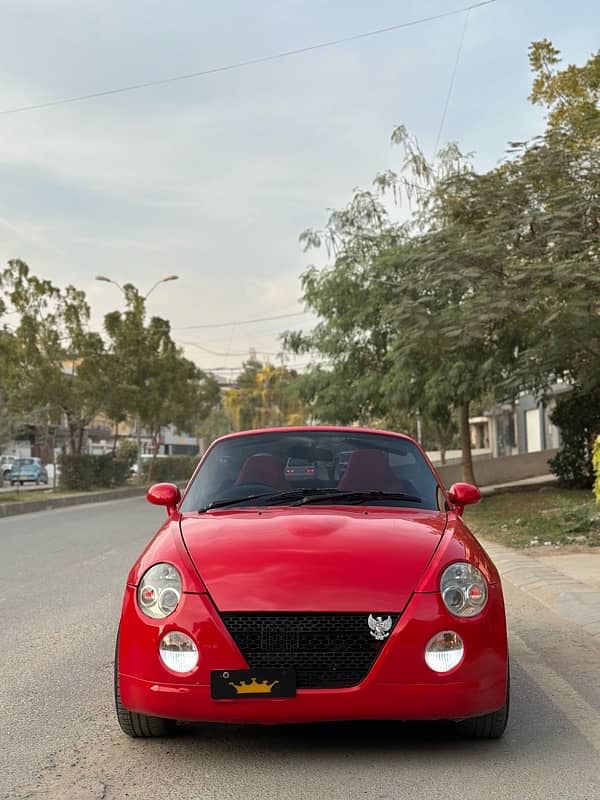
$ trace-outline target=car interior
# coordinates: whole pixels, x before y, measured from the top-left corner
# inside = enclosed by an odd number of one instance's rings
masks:
[[[375,435],[332,436],[328,438],[321,432],[312,438],[287,434],[241,437],[222,442],[208,455],[197,476],[199,492],[192,486],[189,493],[199,497],[198,509],[212,503],[245,496],[298,490],[321,491],[329,489],[341,492],[381,492],[403,494],[418,498],[419,508],[441,508],[438,486],[432,471],[420,452],[411,442]],[[184,501],[184,510],[189,510],[189,503]]]

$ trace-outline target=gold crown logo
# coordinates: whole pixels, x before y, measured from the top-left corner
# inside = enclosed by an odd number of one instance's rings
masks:
[[[229,682],[229,685],[233,687],[237,694],[269,694],[274,686],[280,682],[276,680],[271,683],[266,680],[259,682],[254,677],[250,682],[243,681],[237,683]]]

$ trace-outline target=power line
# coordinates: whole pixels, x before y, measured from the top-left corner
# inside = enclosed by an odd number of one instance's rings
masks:
[[[261,64],[368,38],[419,25],[467,12],[493,3],[498,0],[483,0],[473,4],[445,12],[390,26],[303,47],[289,50],[269,55],[235,62],[229,64],[165,78],[128,85],[106,90],[71,97],[61,98],[46,102],[7,109],[0,110],[0,115],[4,115],[20,113],[99,98],[173,83],[240,69],[250,66]]]
[[[303,315],[307,313],[305,310],[300,312],[296,312],[266,317],[217,323],[204,324],[173,328],[172,330],[177,331],[228,327],[258,323],[267,321],[271,321],[289,318]]]
[[[465,39],[471,9],[467,9],[465,17],[464,24],[458,48],[449,86],[442,115],[438,131],[435,148],[434,155],[438,152],[439,145],[448,110],[451,97],[453,90],[458,67]]]
[[[218,356],[226,358],[235,356],[238,357],[249,357],[249,350],[238,352],[221,352],[210,349],[196,342],[182,340],[178,340],[178,343],[183,345],[195,347],[210,355]],[[260,351],[261,355],[278,357],[282,352],[272,352]]]

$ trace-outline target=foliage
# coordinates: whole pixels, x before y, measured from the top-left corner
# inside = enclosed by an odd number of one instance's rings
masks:
[[[125,312],[115,311],[105,316],[105,329],[109,339],[108,361],[111,365],[108,375],[121,375],[119,395],[112,395],[113,403],[105,409],[115,420],[138,415],[142,426],[149,431],[153,441],[154,453],[158,451],[160,430],[172,424],[178,430],[194,430],[208,415],[218,401],[220,392],[216,380],[199,369],[193,362],[186,358],[171,338],[169,321],[153,316],[147,324],[144,299],[133,285],[126,283],[123,288],[127,307]]]
[[[400,170],[378,174],[373,192],[358,191],[344,210],[331,212],[324,231],[302,233],[301,240],[307,248],[326,244],[332,263],[322,271],[311,266],[302,276],[303,299],[320,320],[311,333],[284,333],[284,346],[296,352],[318,352],[320,360],[302,380],[316,417],[335,421],[384,419],[401,411],[422,415],[438,428],[441,446],[450,438],[452,420],[459,417],[466,480],[472,480],[468,419],[471,404],[484,398],[507,399],[524,389],[542,389],[561,375],[587,392],[600,385],[600,249],[600,113],[598,109],[598,55],[582,67],[557,71],[558,54],[548,42],[533,43],[530,53],[534,79],[532,101],[545,104],[550,113],[545,134],[527,143],[513,143],[505,162],[481,175],[456,145],[450,144],[430,162],[403,126],[395,130],[392,139],[404,149]],[[393,191],[396,200],[405,197],[415,210],[409,223],[395,223],[374,192]]]
[[[164,482],[185,483],[191,476],[199,460],[198,456],[169,456],[158,458],[153,462],[148,460],[142,461],[142,476],[149,482]]]
[[[595,477],[594,484],[594,492],[597,504],[600,504],[600,434],[595,439],[593,449],[592,458]]]
[[[83,292],[71,286],[62,289],[32,274],[25,262],[14,260],[0,274],[0,316],[9,306],[19,315],[15,330],[4,325],[0,330],[0,438],[7,438],[14,428],[16,417],[46,428],[67,423],[69,452],[80,453],[85,440],[85,430],[101,411],[117,426],[128,419],[138,418],[151,433],[156,452],[161,428],[172,425],[178,430],[194,430],[219,401],[220,391],[216,381],[187,360],[171,338],[169,323],[155,316],[146,324],[144,299],[130,283],[123,287],[127,307],[125,313],[115,312],[106,316],[105,327],[109,339],[107,348],[100,334],[89,330],[90,310]]]
[[[197,431],[197,436],[203,447],[205,449],[217,438],[233,431],[234,429],[231,420],[221,403],[213,408],[209,414],[201,423]]]
[[[559,479],[562,486],[591,489],[594,481],[592,458],[592,447],[596,432],[600,430],[600,387],[594,391],[586,392],[575,390],[571,392],[559,402],[551,416],[551,421],[561,429],[561,446],[559,451],[549,462],[552,471]]]
[[[236,387],[225,390],[223,397],[223,407],[230,421],[233,430],[243,430],[274,426],[299,425],[306,421],[308,410],[299,392],[297,373],[288,369],[284,366],[277,367],[268,363],[264,365],[254,360],[244,363],[244,368],[238,379]]]
[[[530,100],[549,109],[548,122],[550,131],[562,130],[573,133],[572,144],[576,144],[581,135],[585,136],[594,135],[600,138],[600,50],[595,54],[581,67],[570,65],[561,71],[557,68],[560,63],[560,51],[555,48],[550,41],[545,39],[532,43],[529,52],[530,65],[535,76],[530,96]]]
[[[104,386],[103,376],[104,350],[102,340],[98,334],[88,330],[90,311],[83,292],[72,286],[60,289],[47,280],[37,278],[23,261],[13,259],[0,275],[0,288],[19,317],[18,325],[13,332],[4,331],[3,361],[5,370],[1,389],[9,407],[18,412],[39,413],[43,408],[47,419],[57,419],[63,414],[67,425],[71,452],[81,452],[85,430],[99,409]]]
[[[61,489],[87,491],[93,489],[118,487],[126,484],[129,473],[129,464],[127,460],[114,458],[112,454],[96,455],[73,453],[60,456],[60,472],[59,485]]]
[[[118,459],[125,461],[129,467],[133,466],[136,462],[138,457],[138,443],[130,439],[124,439],[119,442],[116,455]]]

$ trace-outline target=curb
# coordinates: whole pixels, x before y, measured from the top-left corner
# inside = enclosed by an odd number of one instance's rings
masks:
[[[585,630],[592,638],[600,646],[600,593],[586,585],[567,576],[550,566],[540,562],[534,558],[514,551],[501,545],[483,540],[477,537],[480,542],[499,570],[503,579],[508,581],[514,586],[537,600],[567,622],[576,624]]]
[[[100,502],[105,502],[136,497],[145,495],[147,487],[131,487],[131,488],[108,490],[104,492],[87,493],[60,497],[47,497],[39,500],[23,501],[18,501],[7,503],[0,503],[0,518],[4,518],[17,515]]]
[[[482,497],[488,497],[494,495],[518,492],[547,490],[558,487],[559,483],[558,478],[550,475],[540,476],[507,483],[479,487],[481,492]]]

